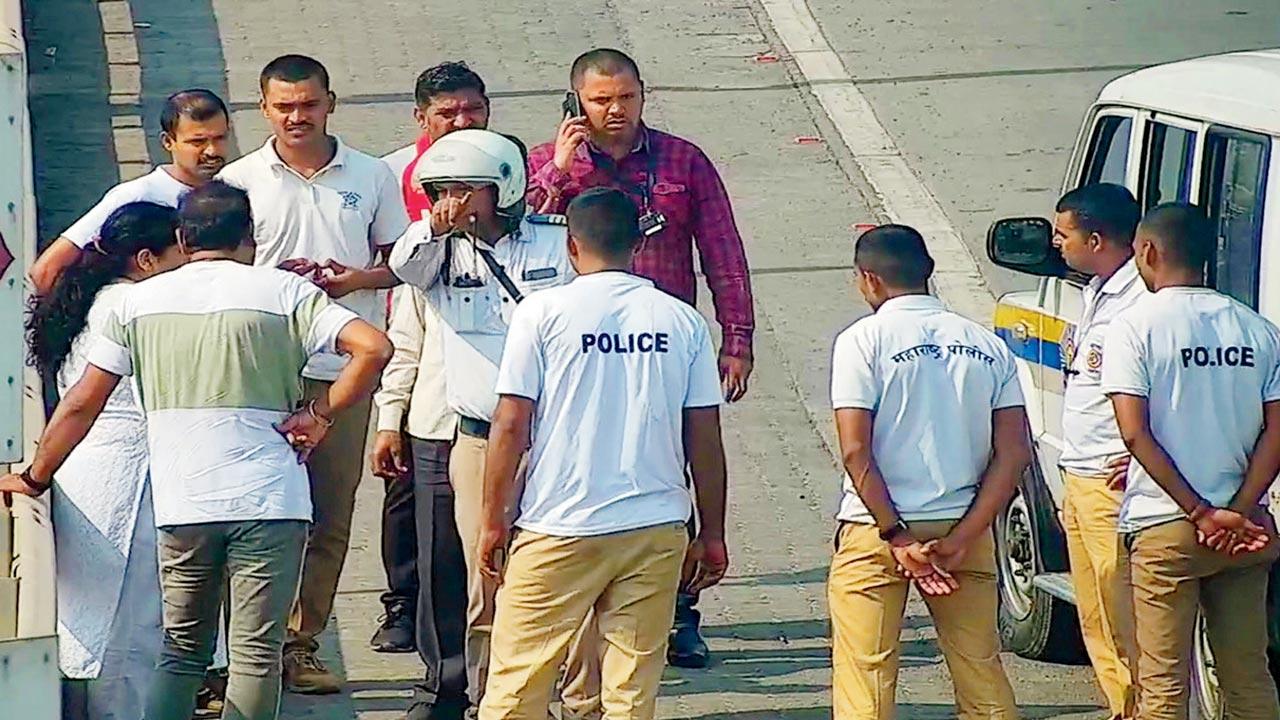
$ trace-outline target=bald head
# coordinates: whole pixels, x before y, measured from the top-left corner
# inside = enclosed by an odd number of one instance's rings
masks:
[[[571,67],[571,85],[575,90],[580,89],[583,78],[588,72],[594,72],[602,75],[611,76],[629,72],[637,81],[641,80],[638,67],[634,60],[624,53],[618,50],[609,48],[597,48],[582,54],[576,59]]]

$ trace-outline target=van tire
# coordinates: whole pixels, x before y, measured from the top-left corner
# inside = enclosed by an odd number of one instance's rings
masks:
[[[995,523],[999,598],[998,624],[1003,648],[1025,658],[1064,664],[1088,664],[1075,606],[1031,585],[1031,577],[1036,573],[1064,571],[1068,569],[1065,536],[1057,520],[1052,500],[1039,475],[1037,463],[1033,462],[1023,476],[1015,495]]]

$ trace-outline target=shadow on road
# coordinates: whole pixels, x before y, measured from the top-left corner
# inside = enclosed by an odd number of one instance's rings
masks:
[[[166,155],[159,141],[159,117],[165,98],[176,91],[189,88],[206,88],[228,101],[227,73],[218,25],[211,0],[186,0],[180,3],[169,0],[128,0],[136,26],[135,33],[141,67],[142,89],[140,106],[136,109],[142,116],[147,139],[148,152],[153,162],[160,162]],[[233,129],[233,141],[229,159],[238,158]]]
[[[725,580],[722,584],[726,586],[793,586],[798,584],[819,583],[826,583],[829,569],[826,565],[798,572],[763,573],[756,575],[737,576]]]
[[[698,720],[830,720],[832,709],[828,706],[821,706],[778,710],[730,712],[698,716]],[[943,704],[923,704],[909,703],[897,705],[897,717],[901,720],[949,720],[956,717],[956,710],[953,705]],[[1025,720],[1044,720],[1094,711],[1099,709],[1093,706],[1057,706],[1023,705],[1019,707],[1021,717]]]

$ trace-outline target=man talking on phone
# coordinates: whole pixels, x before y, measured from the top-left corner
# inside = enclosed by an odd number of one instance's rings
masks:
[[[747,261],[726,189],[707,155],[690,141],[648,127],[643,121],[644,85],[635,61],[619,50],[602,48],[583,53],[572,63],[570,82],[556,139],[530,152],[528,205],[540,212],[562,213],[574,197],[593,187],[612,187],[625,193],[639,208],[642,241],[631,262],[631,271],[654,282],[656,288],[694,305],[697,291],[692,251],[696,245],[722,334],[718,365],[725,400],[735,402],[746,394],[753,361],[754,312]],[[667,659],[674,666],[700,668],[709,665],[709,650],[700,635],[696,595],[680,595]]]

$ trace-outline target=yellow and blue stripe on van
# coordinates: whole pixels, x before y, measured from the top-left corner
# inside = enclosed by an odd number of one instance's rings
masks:
[[[1042,366],[1043,372],[1032,373],[1037,387],[1043,387],[1055,392],[1061,392],[1064,362],[1070,355],[1070,334],[1074,327],[1064,320],[1037,310],[1011,304],[999,303],[996,308],[994,327],[996,333],[1007,345],[1015,356],[1030,363]]]

